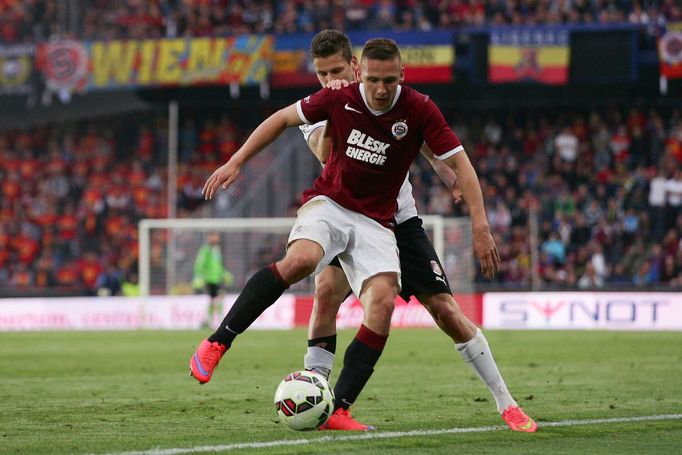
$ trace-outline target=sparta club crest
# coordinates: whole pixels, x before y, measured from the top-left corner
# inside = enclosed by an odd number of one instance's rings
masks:
[[[391,130],[392,134],[395,139],[400,140],[405,137],[408,131],[408,126],[404,120],[399,120],[393,124]]]

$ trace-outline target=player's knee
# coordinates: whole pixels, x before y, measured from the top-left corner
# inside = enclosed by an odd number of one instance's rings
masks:
[[[460,318],[463,314],[459,306],[456,302],[453,297],[448,294],[442,293],[433,295],[421,297],[419,300],[425,306],[428,311],[440,320],[451,320]]]
[[[395,297],[390,294],[391,293],[387,293],[378,297],[373,301],[372,306],[372,312],[377,319],[384,320],[390,320],[395,306]]]
[[[316,281],[314,294],[316,302],[322,307],[329,307],[337,305],[343,298],[343,296],[338,296],[337,287],[334,283],[327,280],[319,280],[321,281]]]
[[[316,258],[312,255],[303,253],[294,254],[288,255],[281,261],[277,265],[279,272],[287,282],[291,283],[299,281],[314,272],[317,264]]]

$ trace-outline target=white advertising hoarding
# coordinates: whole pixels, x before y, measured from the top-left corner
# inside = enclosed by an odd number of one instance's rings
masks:
[[[198,329],[204,323],[207,316],[208,296],[190,296],[116,297],[33,298],[27,299],[0,299],[0,331],[27,330],[118,330],[141,329]],[[287,329],[293,327],[294,315],[294,296],[284,295],[259,317],[252,327],[264,329]],[[228,311],[236,298],[235,294],[225,297],[224,302],[223,315]],[[215,320],[212,325],[215,326],[219,321]]]
[[[399,297],[396,300],[391,322],[392,328],[419,327],[435,327],[436,325],[432,316],[418,300],[412,297],[408,302]],[[342,304],[337,315],[336,324],[337,328],[342,329],[351,329],[360,327],[364,319],[364,310],[359,300],[354,295],[350,295]]]
[[[510,329],[592,329],[615,330],[682,330],[682,293],[644,292],[523,292],[521,293],[486,293],[483,297],[483,324],[485,328]]]

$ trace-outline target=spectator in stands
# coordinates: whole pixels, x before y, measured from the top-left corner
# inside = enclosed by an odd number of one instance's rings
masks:
[[[554,138],[554,144],[556,155],[565,162],[570,163],[574,163],[578,157],[579,145],[579,140],[570,126],[565,126],[560,134]]]
[[[665,186],[667,198],[667,215],[666,230],[673,227],[679,215],[682,214],[682,167],[677,167],[670,170],[669,177],[666,181]]]
[[[103,271],[97,276],[96,283],[97,295],[104,297],[109,296],[115,296],[120,294],[122,285],[121,284],[121,273],[113,263],[109,263]]]
[[[0,42],[19,43],[47,39],[51,36],[68,33],[86,40],[137,39],[188,36],[222,36],[255,33],[297,33],[332,28],[350,30],[424,30],[473,25],[597,24],[630,23],[642,26],[643,45],[653,46],[657,30],[667,22],[682,20],[679,6],[675,0],[651,0],[644,5],[639,2],[578,0],[572,1],[513,1],[454,0],[421,2],[390,0],[351,0],[347,1],[315,0],[262,1],[246,0],[204,2],[200,1],[164,2],[159,0],[119,2],[94,1],[81,8],[60,9],[60,3],[53,0],[0,1]]]

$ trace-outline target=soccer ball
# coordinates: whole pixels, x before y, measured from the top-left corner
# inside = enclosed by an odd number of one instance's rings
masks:
[[[333,410],[333,403],[334,397],[333,392],[327,380],[322,376],[316,373],[308,371],[297,371],[287,375],[280,383],[275,393],[274,401],[277,417],[294,430],[315,430],[327,421]]]

